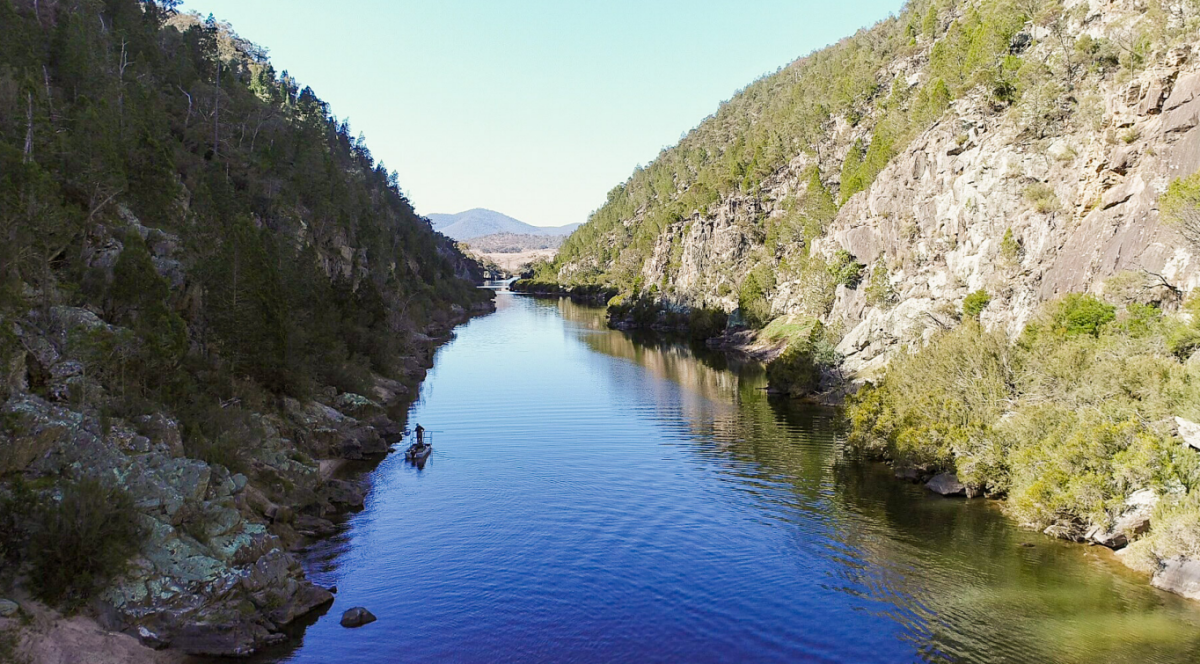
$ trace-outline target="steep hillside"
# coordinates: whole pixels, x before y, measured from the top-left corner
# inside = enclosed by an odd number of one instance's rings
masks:
[[[901,477],[923,481],[942,493],[1002,496],[1015,519],[1053,535],[1120,549],[1125,562],[1152,575],[1155,585],[1200,599],[1200,459],[1193,448],[1199,446],[1200,329],[1195,291],[1200,277],[1200,53],[1195,52],[1200,4],[1153,0],[912,0],[899,14],[754,83],[619,187],[527,285],[530,290],[613,294],[609,315],[620,326],[713,328],[723,312],[749,330],[725,335],[720,342],[748,344],[775,356],[768,373],[774,388],[801,396],[864,379],[873,383],[850,399],[850,450],[892,462]]]
[[[570,235],[580,224],[574,224],[558,227],[539,227],[528,224],[494,211],[483,209],[473,209],[455,214],[432,214],[428,216],[435,230],[453,239],[462,241],[490,235],[503,234],[561,236]]]
[[[0,0],[0,430],[0,595],[95,615],[105,628],[135,635],[143,644],[201,654],[244,655],[281,640],[283,627],[333,596],[309,582],[289,550],[304,539],[334,532],[332,517],[362,505],[362,489],[332,474],[346,460],[378,458],[404,433],[404,415],[436,342],[471,313],[489,310],[489,298],[473,286],[481,269],[416,214],[391,174],[311,90],[275,70],[262,50],[238,37],[227,25],[175,13],[175,3],[128,0]],[[10,644],[9,627],[22,629],[20,640],[49,639],[31,608],[0,620],[0,638]]]
[[[846,336],[840,347],[849,369],[870,371],[885,362],[889,351],[951,323],[937,312],[957,312],[967,294],[984,288],[995,291],[982,320],[1016,333],[1042,302],[1069,291],[1099,290],[1104,279],[1127,270],[1143,271],[1179,290],[1188,291],[1198,279],[1192,248],[1172,229],[1160,226],[1156,201],[1170,180],[1199,167],[1191,101],[1198,62],[1187,43],[1195,34],[1195,11],[1190,3],[985,1],[975,2],[910,2],[899,15],[755,82],[651,164],[609,194],[609,200],[565,244],[549,278],[568,284],[610,284],[630,294],[650,294],[668,306],[713,307],[740,313],[754,326],[788,313],[817,317]]]

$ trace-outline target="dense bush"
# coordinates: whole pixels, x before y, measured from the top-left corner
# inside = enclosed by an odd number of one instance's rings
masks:
[[[837,284],[844,285],[848,288],[857,288],[861,280],[865,265],[858,263],[848,251],[841,249],[835,253],[834,258],[827,264],[827,271]]]
[[[42,600],[71,608],[81,606],[104,582],[122,571],[128,560],[138,549],[144,534],[133,501],[126,492],[93,479],[61,483],[57,488],[37,493],[18,480],[9,495],[0,501],[0,533],[3,537],[3,554],[10,564],[24,564],[31,590]]]
[[[1163,492],[1200,485],[1197,456],[1173,438],[1173,416],[1195,418],[1200,411],[1200,374],[1173,355],[1167,341],[1180,322],[1143,305],[1131,304],[1118,317],[1114,307],[1088,295],[1071,295],[1050,304],[1015,344],[969,320],[958,328],[934,338],[927,346],[895,359],[883,380],[852,398],[848,406],[850,447],[904,465],[923,465],[957,472],[961,480],[990,493],[1008,495],[1008,509],[1023,522],[1041,527],[1054,523],[1108,524],[1127,495],[1144,487]]]
[[[698,308],[690,311],[687,325],[690,336],[695,340],[702,341],[719,336],[726,331],[729,316],[720,310],[708,308]]]
[[[809,396],[819,390],[823,372],[835,371],[842,359],[835,350],[836,341],[833,335],[818,321],[812,318],[790,316],[777,319],[760,333],[760,338],[769,341],[786,343],[786,347],[783,353],[767,365],[768,386],[776,392],[793,397]]]
[[[770,303],[767,295],[776,287],[776,279],[774,270],[769,265],[761,264],[750,271],[743,281],[739,289],[739,307],[743,320],[752,328],[758,329],[767,325],[772,319]]]
[[[820,384],[821,370],[813,356],[811,348],[804,345],[790,346],[784,353],[768,364],[767,371],[768,382],[771,388],[785,394],[795,397],[805,396],[816,391]]]

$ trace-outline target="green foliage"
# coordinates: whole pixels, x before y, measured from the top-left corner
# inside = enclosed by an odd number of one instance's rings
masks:
[[[138,550],[143,534],[132,499],[123,491],[92,479],[63,483],[56,489],[57,496],[43,495],[35,502],[21,504],[21,558],[27,566],[30,587],[38,597],[53,604],[64,604],[70,608],[81,607],[104,582],[122,571],[130,556]],[[23,495],[27,501],[32,494],[19,488],[14,496]]]
[[[880,257],[872,268],[865,291],[867,302],[873,306],[880,307],[886,306],[892,303],[896,297],[891,285],[890,274],[883,256]]]
[[[864,150],[861,141],[857,141],[849,149],[843,162],[841,173],[841,203],[848,201],[853,195],[866,189],[868,184],[863,173],[863,166]]]
[[[833,370],[842,361],[834,349],[837,341],[820,322],[812,318],[800,316],[788,316],[774,321],[759,334],[760,338],[776,342],[784,341],[787,345],[783,353],[767,365],[767,377],[770,388],[779,393],[794,397],[808,396],[818,391],[823,370]]]
[[[1160,196],[1159,203],[1163,218],[1178,230],[1185,240],[1194,248],[1200,248],[1200,171],[1184,178],[1178,178],[1172,181],[1165,192]]]
[[[1031,340],[1047,333],[1060,336],[1088,335],[1097,338],[1105,326],[1116,319],[1116,310],[1114,306],[1104,303],[1093,295],[1072,293],[1049,305],[1040,319],[1031,323],[1023,334],[1023,338]]]
[[[1008,496],[1008,509],[1023,522],[1039,527],[1057,523],[1109,525],[1126,497],[1135,490],[1200,487],[1200,461],[1173,437],[1170,423],[1175,415],[1196,416],[1200,385],[1195,369],[1181,363],[1168,349],[1167,338],[1176,323],[1147,306],[1133,305],[1117,319],[1112,307],[1086,295],[1073,295],[1049,304],[1017,344],[1010,344],[1002,333],[986,331],[969,319],[959,328],[934,338],[926,347],[895,360],[882,381],[852,398],[848,407],[851,448],[904,464],[925,464],[957,472],[962,481],[989,492]]]
[[[1010,264],[1015,264],[1019,261],[1020,255],[1020,246],[1014,237],[1011,226],[1006,231],[1001,242],[1000,249],[1000,255],[1003,260]]]
[[[1010,36],[1023,26],[1026,16],[1011,2],[989,2],[965,15],[935,1],[906,4],[900,14],[835,45],[812,54],[748,86],[649,165],[637,169],[627,181],[611,190],[605,203],[562,246],[555,264],[566,267],[572,283],[605,283],[629,292],[661,233],[695,215],[711,215],[711,206],[736,194],[757,195],[762,182],[801,153],[815,156],[818,162],[811,175],[806,203],[783,219],[773,218],[765,225],[763,261],[780,255],[785,247],[804,239],[806,246],[822,235],[831,206],[820,204],[817,169],[840,173],[839,204],[870,186],[891,159],[973,85],[987,84],[1019,64],[1019,57],[1005,65]],[[896,58],[911,55],[917,43],[918,27],[925,39],[937,39],[935,63],[925,84],[912,89],[889,68]],[[860,129],[852,144],[830,144],[829,124],[839,117]]]
[[[1023,192],[1024,198],[1032,204],[1035,210],[1044,214],[1053,212],[1059,209],[1059,201],[1056,193],[1053,188],[1044,183],[1038,182],[1026,186]]]
[[[939,40],[933,49],[930,58],[931,79],[942,79],[956,95],[981,83],[993,87],[1009,48],[1012,38],[1023,26],[1028,17],[1015,3],[1001,2],[988,2],[968,9],[961,19],[953,23],[943,39]]]
[[[964,300],[962,306],[962,310],[964,317],[978,321],[982,313],[991,301],[991,296],[984,290],[979,290],[969,294]]]
[[[819,388],[821,372],[810,348],[803,345],[796,345],[788,348],[777,358],[768,364],[767,371],[768,382],[771,388],[793,397],[801,397],[815,392]]]
[[[697,308],[689,312],[688,328],[689,334],[695,340],[702,341],[719,336],[726,330],[728,323],[728,315],[721,310],[706,308]]]
[[[169,307],[170,286],[157,272],[143,240],[136,232],[128,232],[125,237],[124,248],[115,264],[113,280],[109,290],[107,300],[112,320],[130,326],[137,334],[141,342],[137,354],[137,366],[128,368],[138,372],[136,383],[149,387],[162,386],[162,378],[177,369],[188,347],[186,324],[178,314]]]
[[[133,414],[153,404],[208,417],[207,406],[255,392],[304,396],[318,384],[365,390],[372,373],[396,373],[412,331],[444,322],[452,304],[467,307],[487,297],[461,276],[473,269],[458,249],[415,213],[395,177],[315,94],[272,68],[263,51],[221,24],[174,13],[172,2],[67,0],[35,9],[28,3],[0,3],[4,32],[0,53],[0,268],[0,306],[10,310],[64,304],[101,310],[115,328],[71,331],[67,343],[102,389],[79,395],[91,406]],[[91,252],[103,243],[123,246],[109,276]],[[238,445],[213,434],[207,445]],[[36,293],[40,301],[27,303],[25,293]]]
[[[771,319],[770,305],[767,296],[770,291],[775,288],[776,280],[774,271],[769,265],[761,264],[750,271],[743,281],[739,289],[739,308],[744,319],[749,326],[756,329],[761,328],[768,324]]]
[[[833,259],[827,266],[827,271],[836,284],[843,285],[852,289],[857,287],[861,280],[865,265],[858,263],[847,250],[838,250]]]
[[[1200,298],[1193,294],[1184,304],[1184,309],[1191,317],[1190,321],[1177,323],[1168,331],[1167,344],[1169,349],[1179,360],[1187,360],[1200,349]]]
[[[1189,176],[1172,180],[1163,194],[1159,198],[1160,209],[1165,218],[1176,222],[1188,211],[1200,208],[1200,171]]]

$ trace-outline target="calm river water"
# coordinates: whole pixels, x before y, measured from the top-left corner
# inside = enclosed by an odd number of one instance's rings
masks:
[[[835,413],[766,398],[762,370],[695,353],[684,346],[643,343],[606,328],[601,310],[499,293],[497,314],[471,321],[439,353],[410,419],[436,431],[432,460],[420,471],[395,454],[374,470],[366,509],[348,520],[343,533],[307,552],[315,580],[339,588],[335,605],[272,661],[347,664],[361,662],[1200,662],[1200,607],[1151,588],[1100,549],[1068,545],[1016,528],[988,502],[941,498],[892,479],[885,468],[841,460]],[[338,626],[342,610],[365,605],[379,621],[354,631]]]

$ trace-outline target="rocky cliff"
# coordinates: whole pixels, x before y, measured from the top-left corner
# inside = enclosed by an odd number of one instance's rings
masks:
[[[818,318],[843,337],[838,347],[851,371],[869,377],[900,347],[956,324],[967,294],[984,289],[991,297],[981,320],[1016,335],[1041,303],[1068,292],[1101,291],[1112,276],[1144,298],[1174,304],[1200,280],[1193,248],[1159,216],[1158,197],[1172,180],[1200,169],[1200,131],[1197,126],[1200,56],[1191,49],[1197,14],[1190,4],[1120,1],[908,3],[901,15],[798,62],[748,88],[653,165],[610,194],[610,201],[574,239],[599,250],[567,246],[553,274],[561,283],[611,283],[629,291],[651,293],[667,307],[716,307],[731,313],[746,306],[749,280],[764,301],[763,321],[789,314]],[[860,93],[843,102],[820,100],[818,112],[785,97],[822,87],[804,78],[835,79],[834,89],[851,85],[824,61],[849,69],[862,64],[864,48],[873,51]],[[986,64],[958,83],[948,82],[947,52],[966,58],[983,53]],[[705,178],[716,155],[732,163],[741,183],[708,186]],[[813,187],[842,203],[826,222],[812,212]],[[861,279],[829,278],[839,259],[861,265]],[[991,42],[960,48],[964,32],[989,30]],[[866,183],[851,167],[871,161],[881,165]],[[945,89],[945,109],[929,114],[922,105]],[[771,136],[747,158],[755,133]],[[761,168],[775,144],[777,168]],[[782,104],[785,121],[770,117]]]

